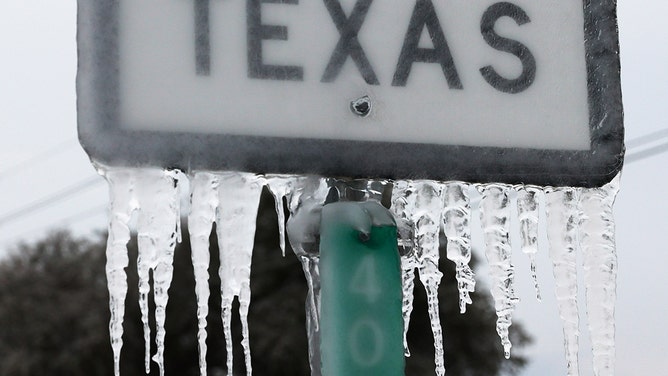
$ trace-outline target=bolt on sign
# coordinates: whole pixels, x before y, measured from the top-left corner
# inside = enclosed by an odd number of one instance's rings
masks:
[[[598,186],[610,181],[621,169],[624,149],[615,0],[204,0],[79,0],[78,32],[79,68],[77,84],[80,140],[91,157],[104,165],[177,167],[182,169],[237,170],[265,173],[297,173],[347,177],[453,180],[551,185]]]

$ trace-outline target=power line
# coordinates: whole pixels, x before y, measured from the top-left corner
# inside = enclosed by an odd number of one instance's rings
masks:
[[[104,214],[107,207],[106,203],[105,205],[100,205],[75,214],[64,218],[58,222],[62,225],[70,225],[74,223],[77,223],[83,220],[99,214]]]
[[[668,142],[666,142],[657,146],[633,153],[625,157],[625,164],[629,164],[658,155],[663,153],[668,152]]]
[[[626,142],[626,146],[631,149],[653,142],[655,142],[660,139],[668,137],[668,128],[666,128],[661,130],[653,132],[649,134],[637,137]]]
[[[38,231],[43,231],[44,229],[61,227],[62,228],[79,222],[84,220],[101,214],[105,214],[104,210],[107,208],[107,205],[99,205],[69,216],[65,217],[58,220],[56,226],[52,223],[46,225],[40,226],[29,231],[24,232],[19,235],[14,237],[14,239],[23,239],[32,235]],[[2,256],[0,250],[0,259]],[[11,243],[16,243],[16,240]]]
[[[20,170],[22,170],[37,163],[42,162],[68,149],[75,144],[76,139],[71,138],[61,142],[43,151],[6,168],[0,171],[0,181],[15,173]]]
[[[0,227],[19,218],[43,209],[43,208],[54,204],[94,185],[103,181],[99,176],[94,176],[71,186],[66,188],[53,194],[36,201],[32,203],[0,217]]]

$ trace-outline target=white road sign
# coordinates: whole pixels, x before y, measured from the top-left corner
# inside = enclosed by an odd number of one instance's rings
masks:
[[[509,2],[488,0],[79,0],[79,127],[81,142],[93,158],[110,165],[153,165],[191,169],[235,169],[267,173],[305,173],[357,177],[454,179],[470,181],[594,186],[608,182],[620,169],[623,156],[623,135],[615,4],[612,0],[514,0]]]

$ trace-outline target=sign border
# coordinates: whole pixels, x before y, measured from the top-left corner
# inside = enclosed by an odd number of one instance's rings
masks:
[[[583,0],[591,143],[591,150],[583,151],[460,146],[427,144],[248,136],[176,132],[122,130],[119,119],[118,48],[118,0],[78,0],[78,54],[77,93],[78,131],[81,145],[96,163],[112,166],[156,166],[185,170],[232,170],[277,174],[311,174],[336,177],[392,179],[425,179],[479,183],[529,184],[547,186],[599,187],[611,181],[622,169],[624,154],[624,136],[616,4],[615,0]],[[194,151],[191,145],[200,145]]]

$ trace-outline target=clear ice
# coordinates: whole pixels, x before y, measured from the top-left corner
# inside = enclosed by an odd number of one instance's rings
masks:
[[[218,175],[218,192],[219,206],[216,220],[220,259],[219,273],[221,282],[222,321],[226,343],[228,375],[233,374],[233,358],[231,329],[232,307],[233,300],[237,296],[239,303],[239,310],[242,327],[242,344],[244,351],[247,376],[252,374],[251,357],[249,341],[248,314],[250,302],[250,277],[252,253],[254,244],[257,212],[261,193],[264,183],[264,179],[254,174],[231,172]]]
[[[287,199],[290,215],[287,225],[287,230],[291,247],[301,264],[307,283],[308,289],[306,301],[306,327],[308,336],[309,360],[312,375],[316,376],[321,374],[319,314],[320,306],[319,247],[317,240],[319,232],[320,214],[323,205],[328,194],[329,188],[326,179],[317,177],[303,177],[284,180],[282,184],[289,184],[292,189],[288,191]]]
[[[123,342],[123,323],[125,308],[125,300],[128,288],[127,279],[124,268],[128,267],[129,261],[127,246],[131,236],[129,225],[132,214],[137,207],[137,202],[133,199],[134,193],[134,184],[131,171],[107,169],[101,172],[108,181],[110,189],[110,206],[108,236],[106,251],[106,274],[110,299],[110,322],[109,326],[111,346],[113,353],[115,376],[120,376],[120,355]]]
[[[536,261],[536,254],[538,253],[539,219],[539,196],[542,191],[539,187],[533,186],[519,186],[517,189],[517,206],[521,243],[521,248],[524,254],[526,254],[530,261],[530,266],[531,276],[534,282],[534,286],[537,300],[541,301],[542,299],[538,281]]]
[[[438,290],[443,273],[439,270],[439,237],[443,208],[442,197],[444,185],[431,181],[401,182],[393,194],[393,201],[400,209],[395,209],[395,215],[405,223],[409,223],[412,227],[413,243],[413,251],[402,260],[404,291],[404,339],[406,335],[411,309],[405,305],[412,305],[412,296],[414,284],[414,274],[417,269],[420,280],[424,286],[427,294],[428,310],[434,339],[436,374],[440,376],[445,374],[442,328],[440,323]]]
[[[265,179],[254,174],[235,172],[212,173],[208,172],[197,172],[191,178],[191,212],[189,216],[189,228],[191,237],[192,259],[196,281],[196,292],[198,311],[198,339],[200,370],[200,376],[206,376],[206,332],[209,292],[208,288],[209,248],[209,238],[214,222],[216,223],[220,263],[219,274],[221,282],[221,312],[226,348],[228,374],[233,374],[233,345],[231,331],[233,302],[236,296],[239,302],[239,310],[242,327],[242,342],[247,376],[252,374],[251,354],[249,340],[248,313],[250,302],[250,274],[257,213],[261,191],[265,183]]]
[[[580,223],[580,242],[583,255],[588,324],[592,346],[594,375],[599,376],[613,376],[615,369],[615,325],[614,316],[615,312],[616,290],[617,260],[615,238],[615,226],[613,216],[613,204],[619,188],[620,177],[618,175],[613,181],[601,188],[584,189],[581,196],[582,216]]]
[[[223,329],[225,333],[228,375],[233,375],[231,324],[233,300],[238,298],[243,337],[242,342],[248,376],[252,375],[247,316],[250,302],[250,275],[255,226],[261,190],[266,185],[275,198],[281,249],[285,256],[286,232],[295,255],[301,262],[308,286],[306,306],[310,364],[313,375],[320,375],[319,330],[320,291],[318,242],[320,210],[327,199],[382,200],[390,184],[392,189],[391,210],[397,223],[399,248],[402,255],[404,342],[406,356],[410,356],[406,338],[413,306],[414,279],[416,271],[427,293],[429,315],[434,336],[436,375],[445,375],[443,336],[440,322],[438,292],[442,274],[439,269],[439,235],[442,228],[447,241],[447,258],[455,263],[460,312],[465,312],[476,283],[470,265],[472,204],[468,194],[472,186],[464,182],[341,180],[312,176],[260,175],[238,172],[202,172],[189,175],[191,198],[188,216],[197,303],[198,341],[200,376],[207,375],[206,351],[209,286],[209,238],[215,222],[219,246]],[[544,196],[550,257],[552,261],[558,305],[564,328],[565,349],[569,375],[578,375],[577,251],[582,252],[588,319],[593,349],[595,375],[605,376],[614,375],[614,311],[617,264],[612,207],[619,185],[618,177],[602,188],[590,188],[515,186],[517,213],[522,251],[529,257],[537,296],[540,300],[536,268],[541,200]],[[145,368],[150,371],[150,337],[148,299],[151,271],[156,312],[156,353],[153,358],[164,376],[164,326],[175,246],[180,239],[180,208],[179,191],[185,176],[179,172],[148,168],[120,169],[99,167],[110,185],[110,213],[106,272],[109,286],[111,319],[109,324],[115,375],[119,376],[125,302],[128,286],[124,269],[128,266],[127,244],[131,237],[131,224],[135,217],[139,253],[137,262],[139,298],[146,343]],[[509,328],[518,299],[515,293],[510,241],[511,187],[503,184],[475,185],[482,196],[479,209],[492,283],[491,290],[497,314],[497,329],[506,357],[510,356]],[[285,226],[284,201],[290,212]]]
[[[289,176],[285,175],[267,176],[267,185],[274,198],[276,211],[278,219],[279,240],[279,244],[283,256],[285,257],[285,243],[286,245],[285,236],[285,222],[284,199],[292,189],[292,183],[295,181]]]
[[[579,342],[579,317],[577,299],[577,258],[579,213],[579,206],[580,188],[546,188],[545,193],[550,258],[553,264],[553,271],[556,288],[556,295],[559,311],[563,324],[565,353],[566,355],[568,375],[575,376],[579,374],[578,360]]]
[[[210,294],[208,281],[209,277],[210,256],[209,252],[210,244],[209,239],[216,217],[217,210],[219,203],[217,192],[218,180],[214,174],[203,172],[194,174],[191,183],[191,210],[188,219],[191,247],[191,257],[194,270],[197,307],[198,333],[197,332],[200,376],[207,376],[207,364],[206,360],[207,348],[206,340],[207,336],[207,316],[209,311],[208,302]]]
[[[512,345],[509,338],[509,328],[512,323],[512,314],[519,300],[514,291],[514,267],[512,263],[512,251],[509,238],[510,222],[509,187],[498,184],[489,184],[479,187],[482,197],[480,205],[480,215],[485,239],[486,253],[491,279],[491,292],[494,300],[497,317],[496,329],[503,345],[505,358],[509,358]]]
[[[409,183],[405,181],[399,181],[394,184],[392,196],[392,201],[390,209],[394,216],[397,224],[398,240],[398,245],[403,252],[403,257],[401,258],[402,278],[402,313],[404,325],[403,338],[405,356],[410,357],[410,352],[407,337],[413,305],[414,295],[414,282],[415,272],[418,267],[418,263],[413,251],[413,224],[410,213],[410,205],[408,201],[408,197],[411,193],[409,190]]]
[[[546,195],[548,227],[548,237],[550,241],[550,251],[556,283],[556,293],[564,328],[565,350],[569,375],[578,375],[579,327],[579,317],[577,301],[577,251],[582,253],[588,325],[592,346],[594,375],[599,376],[614,376],[614,366],[615,350],[614,343],[615,329],[614,316],[615,310],[617,263],[615,239],[615,228],[612,207],[619,188],[620,175],[601,188],[575,188],[565,187],[545,189]]]
[[[471,258],[471,242],[470,219],[471,215],[470,200],[468,194],[469,185],[465,183],[455,182],[445,184],[444,198],[443,221],[444,233],[447,239],[447,258],[455,263],[456,269],[456,279],[458,284],[460,313],[465,313],[467,304],[472,304],[472,300],[469,294],[475,291],[475,276],[473,271],[469,265]]]
[[[114,353],[115,371],[119,375],[120,350],[122,346],[122,326],[125,295],[127,291],[127,283],[124,268],[128,263],[127,244],[130,238],[129,224],[134,212],[137,212],[137,226],[138,256],[137,269],[139,277],[139,301],[144,328],[145,348],[145,372],[150,373],[150,329],[148,323],[148,295],[150,291],[149,272],[153,270],[153,295],[156,308],[155,312],[156,326],[156,353],[153,358],[159,367],[161,376],[164,376],[164,348],[166,307],[168,302],[168,290],[171,283],[173,271],[173,259],[176,242],[180,240],[180,219],[178,181],[179,175],[175,172],[146,168],[148,169],[107,170],[103,172],[109,183],[111,195],[107,272],[109,282],[111,318],[110,327],[111,340]]]

